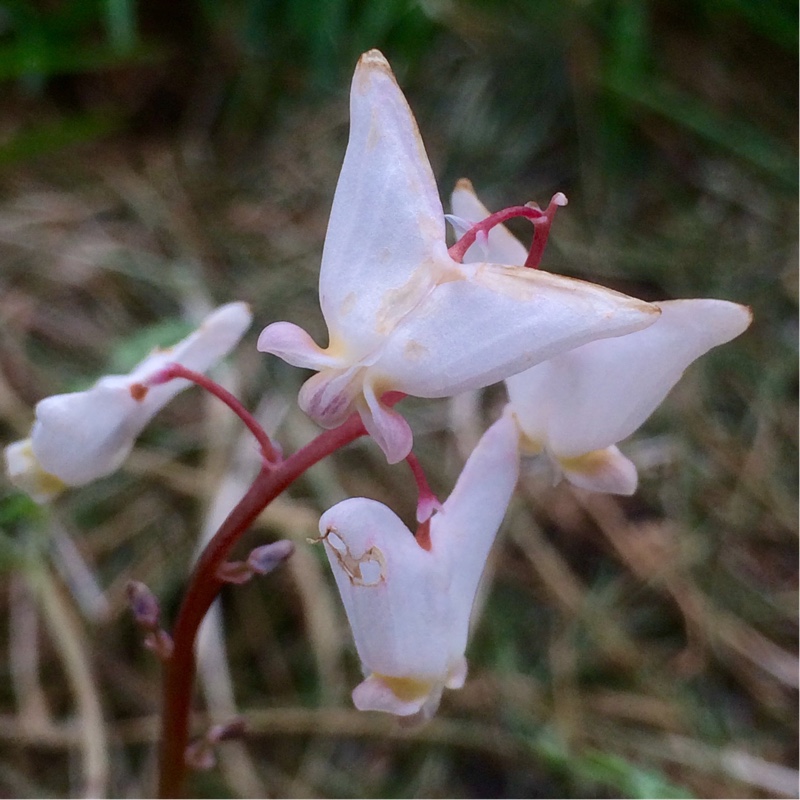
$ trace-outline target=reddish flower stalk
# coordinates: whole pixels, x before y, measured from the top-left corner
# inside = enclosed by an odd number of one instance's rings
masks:
[[[567,204],[567,197],[562,193],[558,191],[552,198],[543,216],[534,222],[535,228],[534,236],[524,266],[534,268],[539,268],[548,239],[551,226],[558,208]]]
[[[263,458],[267,465],[278,465],[281,460],[281,455],[256,419],[233,394],[203,374],[187,368],[178,363],[171,363],[152,376],[143,384],[135,384],[131,388],[131,393],[135,398],[137,393],[143,398],[149,386],[156,386],[177,378],[181,378],[191,381],[205,389],[222,401],[241,419],[257,440],[260,446]]]
[[[419,461],[413,453],[409,453],[406,459],[414,477],[418,492],[418,500],[416,516],[419,523],[424,523],[432,516],[433,512],[442,510],[442,505],[430,487],[423,469]]]
[[[487,234],[495,226],[515,217],[524,217],[530,219],[535,225],[535,221],[545,217],[545,213],[538,208],[528,205],[513,206],[494,213],[472,227],[448,250],[449,254],[455,261],[462,263],[467,250],[474,244],[479,234],[483,233]]]
[[[532,203],[521,206],[513,206],[494,213],[470,228],[449,250],[449,254],[455,261],[462,263],[466,253],[481,234],[488,235],[489,231],[497,225],[501,224],[514,217],[523,217],[529,219],[534,226],[535,230],[529,253],[524,266],[534,268],[539,266],[549,236],[549,232],[558,207],[566,205],[567,199],[563,193],[558,192],[551,200],[545,212],[541,211],[537,204]]]
[[[201,622],[224,583],[217,574],[235,544],[267,505],[308,469],[324,457],[367,433],[358,415],[353,415],[338,428],[324,432],[306,446],[277,465],[265,465],[250,488],[222,525],[200,556],[192,575],[172,633],[174,648],[172,657],[166,662],[163,680],[163,700],[159,797],[180,797],[183,793],[187,767],[185,758],[189,737],[188,728],[196,664],[194,648],[196,635]],[[404,396],[396,393],[390,398],[385,398],[384,402],[396,403]]]

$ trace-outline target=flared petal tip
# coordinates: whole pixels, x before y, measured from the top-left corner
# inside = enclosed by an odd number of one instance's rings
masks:
[[[575,457],[557,459],[558,465],[566,479],[575,486],[594,492],[630,496],[636,491],[638,483],[638,474],[635,466],[615,445],[601,450],[597,450]]]
[[[467,178],[460,178],[456,183],[454,188],[454,192],[461,191],[466,192],[474,196],[476,194],[474,188],[473,184],[471,180]]]
[[[359,59],[357,66],[357,71],[360,69],[379,69],[384,71],[393,77],[393,73],[390,65],[388,61],[380,50],[374,48],[363,53]]]
[[[174,360],[182,361],[183,350],[187,347],[191,349],[199,340],[209,345],[206,354],[214,361],[225,356],[235,347],[251,325],[253,316],[249,303],[238,301],[220,306],[204,319],[195,333],[173,348]],[[207,367],[207,358],[201,358],[197,365],[203,372]]]
[[[371,386],[364,386],[364,401],[360,405],[358,410],[365,428],[384,453],[389,464],[396,464],[406,458],[411,451],[413,444],[413,433],[408,423],[400,413],[384,404],[383,399],[378,397]]]
[[[372,673],[352,691],[353,704],[360,711],[380,711],[402,717],[408,717],[418,714],[428,702],[434,687],[431,683],[411,678],[400,678],[380,675]]]
[[[281,321],[270,324],[262,330],[257,341],[257,349],[261,352],[272,354],[277,356],[293,366],[317,370],[335,366],[338,362],[319,347],[305,330],[290,322]]]
[[[4,450],[4,454],[6,473],[10,482],[19,489],[23,491],[37,503],[45,504],[56,498],[67,486],[61,479],[43,469],[35,456],[30,439],[15,442],[7,446]]]
[[[253,317],[251,308],[249,304],[243,301],[235,301],[221,306],[209,315],[200,326],[201,329],[212,326],[223,326],[234,331],[238,331],[240,335],[244,333],[251,323]]]
[[[717,301],[718,305],[718,320],[715,321],[721,337],[725,337],[725,341],[729,341],[745,332],[753,322],[753,313],[751,307],[727,301]]]

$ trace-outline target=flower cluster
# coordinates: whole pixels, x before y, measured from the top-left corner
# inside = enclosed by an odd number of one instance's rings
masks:
[[[444,688],[459,688],[467,677],[465,656],[472,605],[486,559],[516,484],[521,456],[543,453],[569,482],[586,489],[630,495],[636,488],[637,468],[616,446],[641,426],[696,357],[744,332],[751,320],[748,308],[724,300],[698,299],[648,303],[593,284],[537,269],[556,211],[567,199],[558,193],[544,212],[533,203],[490,214],[466,181],[460,181],[452,196],[452,216],[446,217],[416,122],[385,58],[374,49],[361,57],[352,82],[350,137],[333,203],[320,272],[320,305],[328,330],[328,344],[322,348],[298,325],[277,321],[262,330],[257,348],[313,372],[300,390],[299,406],[324,428],[335,428],[356,415],[392,465],[408,458],[420,485],[420,527],[413,533],[388,507],[367,498],[349,498],[321,515],[320,534],[349,619],[366,678],[352,693],[357,708],[381,710],[412,719],[427,719],[436,711]],[[129,375],[104,378],[88,391],[48,398],[39,403],[30,438],[5,449],[10,478],[40,501],[48,500],[66,485],[80,486],[119,467],[148,419],[185,385],[185,381],[163,382],[159,375],[170,361],[201,372],[232,350],[251,320],[243,303],[219,308],[196,333],[170,351],[154,353]],[[413,431],[394,406],[403,395],[439,399],[505,380],[510,401],[498,420],[485,432],[444,504],[433,499],[412,455]],[[533,243],[527,249],[501,224],[514,215],[533,223]],[[448,250],[445,231],[448,219],[461,238]]]

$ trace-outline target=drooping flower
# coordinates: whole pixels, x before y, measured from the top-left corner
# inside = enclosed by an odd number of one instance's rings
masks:
[[[511,407],[523,433],[522,444],[525,453],[546,452],[563,475],[574,485],[600,492],[632,494],[637,487],[637,468],[615,446],[638,429],[659,405],[690,364],[706,352],[740,335],[752,321],[748,307],[717,299],[686,299],[657,302],[662,314],[651,327],[619,337],[593,341],[556,356],[506,380]],[[490,213],[476,197],[469,182],[460,182],[452,198],[454,215],[477,221]],[[506,228],[497,227],[491,231],[487,245],[490,259],[502,251],[504,255],[524,259],[527,251]]]
[[[328,510],[320,519],[320,531],[354,636],[356,646],[366,678],[353,692],[353,702],[361,710],[378,710],[422,721],[431,717],[437,709],[444,688],[460,688],[466,679],[466,650],[471,609],[486,560],[518,478],[518,432],[511,416],[505,415],[486,431],[468,460],[451,495],[423,528],[423,535],[415,536],[392,511],[378,501],[351,497]]]
[[[434,178],[412,114],[385,58],[375,49],[362,56],[355,71],[350,96],[351,125],[349,142],[333,203],[320,272],[320,301],[329,336],[328,347],[320,348],[302,328],[284,321],[271,324],[262,332],[257,347],[297,366],[319,371],[301,387],[299,406],[323,427],[335,427],[356,410],[391,464],[402,460],[411,449],[412,433],[402,416],[382,402],[382,395],[393,391],[424,398],[444,397],[493,383],[563,351],[599,337],[615,336],[651,325],[659,312],[653,306],[591,284],[520,267],[493,263],[463,264],[448,255],[443,211]]]
[[[14,443],[5,448],[6,470],[11,481],[38,502],[47,502],[68,486],[81,486],[111,473],[120,466],[132,449],[137,436],[155,414],[190,383],[185,380],[174,380],[164,384],[145,388],[142,384],[170,363],[176,362],[195,371],[204,372],[230,352],[250,325],[252,317],[247,304],[239,302],[222,306],[208,316],[197,330],[173,347],[155,350],[128,374],[102,377],[91,389],[44,398],[35,408],[35,421],[29,438]]]

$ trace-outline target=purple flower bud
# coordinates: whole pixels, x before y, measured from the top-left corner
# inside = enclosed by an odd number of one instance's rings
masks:
[[[148,630],[153,630],[158,626],[160,615],[160,606],[155,596],[144,583],[136,581],[129,581],[126,588],[128,602],[136,622],[140,626]]]
[[[279,541],[256,548],[249,555],[246,563],[252,569],[254,573],[263,575],[269,573],[277,567],[294,553],[295,547],[291,541],[287,540],[279,540]]]

